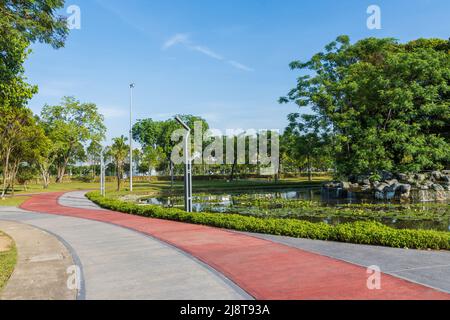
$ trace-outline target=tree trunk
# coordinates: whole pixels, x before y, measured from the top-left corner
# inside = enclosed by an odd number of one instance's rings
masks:
[[[11,150],[9,148],[6,153],[5,160],[3,164],[3,173],[2,192],[0,198],[4,198],[6,193],[9,176],[9,159]]]
[[[50,181],[50,177],[49,168],[44,164],[39,164],[40,169],[42,178],[43,178],[43,187],[44,189],[48,189]]]
[[[61,183],[63,182],[63,178],[65,174],[65,169],[67,168],[63,165],[64,166],[58,166],[57,170],[57,174],[56,183]]]
[[[11,188],[12,196],[14,196],[15,192],[14,187],[15,189],[15,182],[19,167],[19,161],[16,161],[11,171]]]
[[[117,186],[117,191],[120,191],[121,185],[121,171],[118,165],[116,169]]]
[[[234,179],[234,176],[237,164],[237,157],[235,157],[234,160],[232,167],[232,168],[229,180],[230,180],[231,183]]]
[[[67,166],[69,162],[69,157],[66,157],[64,160],[63,164],[58,166],[57,172],[57,176],[56,183],[62,183],[63,181]]]
[[[310,156],[307,157],[308,169],[308,179],[311,183],[312,179],[312,166]]]

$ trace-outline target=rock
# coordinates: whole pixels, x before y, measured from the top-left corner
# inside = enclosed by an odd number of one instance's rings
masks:
[[[386,180],[385,183],[386,183],[390,186],[400,183],[399,182],[397,179],[392,179],[390,180]]]
[[[436,191],[445,191],[444,187],[439,184],[433,184],[431,188]]]
[[[397,189],[398,192],[400,196],[401,201],[402,200],[407,200],[410,198],[411,194],[412,186],[408,184],[400,184]]]
[[[366,186],[370,186],[371,184],[371,183],[369,179],[364,179],[362,182],[362,184]]]
[[[350,183],[348,182],[341,182],[340,185],[341,188],[346,190],[350,189]]]
[[[385,188],[389,187],[390,186],[386,183],[381,183],[375,188],[377,192],[384,192]]]
[[[403,182],[407,182],[410,177],[406,174],[400,173],[396,175],[399,181]]]
[[[366,192],[371,190],[371,186],[369,185],[364,185],[361,187],[361,191],[364,192]]]
[[[431,175],[438,181],[440,181],[444,175],[443,176],[442,172],[438,171],[433,171]]]
[[[443,175],[441,178],[441,180],[447,183],[450,183],[450,175]]]
[[[421,182],[425,181],[427,177],[426,176],[425,174],[416,174],[415,177],[416,180],[420,182]]]

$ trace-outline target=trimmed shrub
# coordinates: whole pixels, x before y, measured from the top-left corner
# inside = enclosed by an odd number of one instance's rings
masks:
[[[209,213],[188,213],[182,210],[174,208],[166,208],[154,205],[139,205],[114,199],[102,197],[98,192],[91,192],[86,195],[90,200],[107,209],[152,218],[163,219],[241,231],[320,240],[345,242],[358,244],[386,246],[400,248],[446,250],[450,250],[450,232],[444,232],[428,230],[417,230],[395,229],[374,221],[363,221],[341,224],[334,226],[323,223],[313,223],[306,221],[292,219],[270,218],[262,218],[246,216],[235,214]]]

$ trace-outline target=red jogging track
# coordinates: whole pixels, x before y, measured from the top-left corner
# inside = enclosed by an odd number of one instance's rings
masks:
[[[367,286],[368,274],[366,268],[280,244],[225,230],[210,227],[142,217],[111,211],[72,208],[59,205],[58,199],[63,193],[39,194],[26,201],[20,208],[28,211],[74,217],[99,221],[135,230],[165,242],[186,252],[210,266],[228,278],[256,299],[263,300],[292,300],[333,299],[370,300],[374,299],[399,300],[450,300],[450,295],[436,290],[385,274],[381,275],[381,290],[369,290]]]

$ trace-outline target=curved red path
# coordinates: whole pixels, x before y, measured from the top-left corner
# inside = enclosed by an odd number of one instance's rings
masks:
[[[204,262],[223,274],[256,299],[283,299],[288,300],[323,299],[352,299],[357,300],[378,299],[397,300],[450,299],[450,295],[424,286],[383,274],[381,290],[369,290],[367,286],[368,274],[365,268],[291,247],[225,230],[210,227],[135,216],[118,212],[72,208],[59,205],[58,198],[64,193],[52,193],[33,196],[20,207],[29,211],[76,217],[104,222],[132,229],[154,237],[181,249]]]

